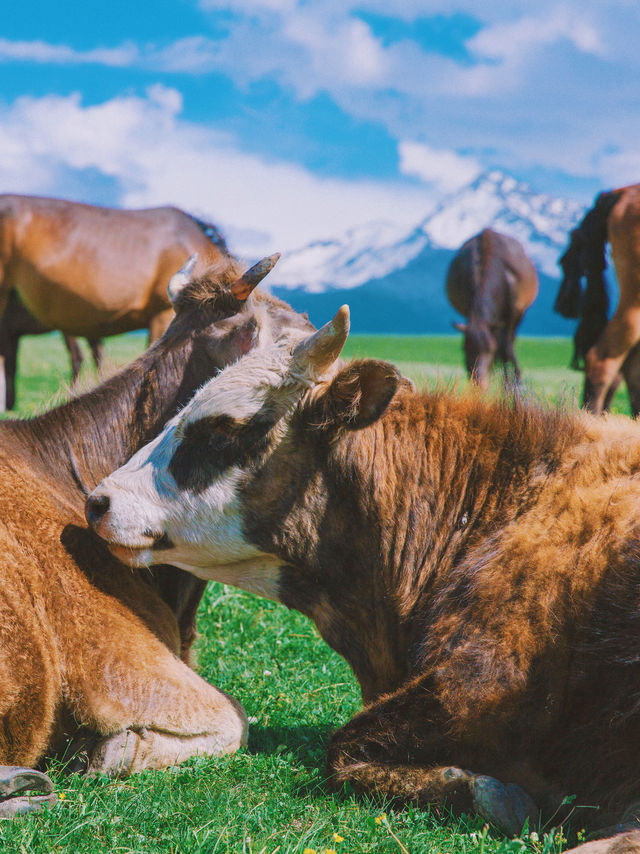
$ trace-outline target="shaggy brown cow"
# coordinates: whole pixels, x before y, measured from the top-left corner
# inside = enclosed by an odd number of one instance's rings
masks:
[[[227,261],[192,282],[186,282],[191,265],[172,279],[170,290],[177,315],[165,336],[128,368],[95,390],[33,420],[0,423],[0,761],[12,765],[31,765],[65,744],[65,736],[81,725],[97,735],[88,759],[91,772],[123,773],[175,763],[196,753],[214,754],[235,749],[245,740],[245,715],[238,704],[196,675],[178,656],[186,660],[193,635],[193,618],[204,584],[171,567],[159,567],[157,572],[132,572],[114,559],[83,522],[84,498],[102,478],[150,439],[207,378],[255,344],[256,335],[269,336],[290,325],[310,329],[308,322],[275,299],[248,294],[274,263],[275,255],[243,274],[235,263]],[[9,794],[24,782],[24,774],[0,768],[0,793]],[[0,816],[29,805],[23,800],[0,803]]]
[[[508,384],[508,365],[513,365],[513,382],[520,384],[520,371],[514,349],[515,335],[525,313],[537,296],[539,285],[536,270],[518,240],[487,228],[478,234],[466,241],[454,257],[447,273],[446,286],[447,295],[454,308],[469,320],[467,324],[455,323],[455,327],[463,332],[466,368],[472,381],[484,390],[488,389],[490,372],[496,357],[503,365],[503,380]]]
[[[330,741],[328,764],[332,782],[425,805],[448,802],[458,809],[475,809],[509,832],[519,832],[526,817],[536,820],[535,802],[550,816],[566,795],[576,795],[578,805],[599,805],[595,820],[603,824],[616,820],[640,797],[640,522],[640,427],[628,419],[544,410],[523,404],[416,391],[390,364],[369,359],[344,365],[336,361],[347,334],[347,313],[342,309],[331,324],[295,346],[258,348],[208,383],[152,443],[104,481],[87,500],[87,516],[113,552],[134,567],[168,560],[203,578],[219,579],[276,599],[311,616],[325,640],[351,663],[367,706]],[[591,809],[579,821],[593,821]]]

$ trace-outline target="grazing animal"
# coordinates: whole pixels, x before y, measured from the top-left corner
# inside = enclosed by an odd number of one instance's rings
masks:
[[[574,337],[573,367],[584,367],[585,375],[583,406],[590,411],[599,413],[608,409],[614,394],[623,377],[627,383],[633,416],[640,414],[640,349],[636,346],[640,341],[640,184],[599,194],[594,204],[571,234],[569,245],[559,262],[564,274],[554,308],[565,317],[579,317],[580,321]],[[609,321],[610,298],[604,274],[607,264],[605,249],[609,241],[619,289],[619,301],[615,312]],[[586,288],[582,287],[582,278],[586,278]]]
[[[452,261],[447,274],[446,287],[448,299],[456,310],[468,319],[467,324],[455,323],[455,327],[463,332],[466,367],[471,380],[483,390],[488,388],[490,371],[496,358],[503,363],[504,383],[508,383],[508,364],[513,365],[514,383],[520,384],[520,371],[514,350],[515,334],[525,312],[536,298],[539,286],[536,270],[519,242],[513,238],[487,228],[464,243]]]
[[[16,293],[11,291],[6,309],[0,320],[0,365],[4,362],[4,378],[0,374],[0,400],[5,398],[7,410],[13,410],[15,403],[15,385],[17,369],[17,357],[20,338],[25,335],[38,335],[53,331],[42,326],[27,310],[20,301]],[[64,334],[63,338],[70,355],[72,371],[72,383],[75,383],[79,375],[83,359],[82,352],[75,337]],[[102,339],[89,339],[89,344],[96,367],[100,368],[102,357]],[[4,379],[4,394],[2,384]]]
[[[88,762],[91,772],[124,773],[176,763],[196,753],[213,754],[234,750],[245,741],[246,721],[240,705],[204,681],[187,666],[194,630],[194,615],[205,584],[169,565],[135,573],[114,559],[84,521],[84,499],[98,482],[150,439],[207,378],[255,345],[257,336],[277,335],[288,326],[313,329],[307,321],[276,299],[250,292],[275,263],[275,255],[243,273],[236,263],[224,258],[190,282],[194,258],[169,282],[176,316],[166,333],[134,363],[92,391],[34,419],[0,422],[0,763],[30,766],[61,748],[79,726],[94,735]],[[0,797],[20,782],[22,771],[11,772],[0,766]],[[16,806],[0,800],[0,817]]]
[[[202,578],[218,579],[282,602],[312,618],[324,639],[349,661],[359,681],[365,706],[330,742],[327,766],[332,783],[423,805],[448,803],[460,810],[476,810],[508,832],[519,833],[526,818],[537,821],[537,807],[553,816],[565,796],[576,795],[575,805],[600,806],[579,821],[616,822],[628,806],[640,800],[640,526],[640,427],[629,419],[545,410],[527,403],[418,391],[390,364],[370,359],[344,364],[337,359],[348,332],[348,312],[343,307],[329,325],[292,345],[258,348],[211,380],[153,441],[98,486],[87,500],[87,517],[114,554],[134,568],[168,561]]]
[[[203,222],[176,208],[168,207],[143,210],[119,210],[57,199],[15,195],[0,195],[0,316],[4,312],[11,288],[15,289],[26,308],[43,327],[59,330],[65,334],[93,339],[141,328],[149,329],[149,343],[158,340],[174,315],[167,294],[167,284],[172,273],[194,253],[207,257],[228,255],[224,240],[214,226]]]

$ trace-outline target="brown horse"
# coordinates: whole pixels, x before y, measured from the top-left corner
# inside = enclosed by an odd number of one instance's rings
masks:
[[[472,381],[485,391],[488,387],[490,370],[496,357],[503,364],[505,385],[508,380],[508,364],[512,364],[515,384],[520,383],[520,371],[514,352],[515,333],[527,309],[537,296],[539,284],[536,269],[517,240],[487,228],[464,243],[452,261],[447,274],[446,285],[447,296],[454,308],[468,320],[467,324],[454,323],[455,327],[464,333],[464,349],[467,370]]]
[[[7,411],[13,409],[15,404],[15,384],[17,369],[17,357],[20,338],[25,335],[38,335],[53,331],[42,326],[26,309],[15,292],[11,291],[4,315],[0,319],[0,364],[4,363],[4,377],[0,373],[0,399],[5,398]],[[73,336],[63,334],[63,338],[71,359],[72,377],[72,385],[77,381],[83,361],[83,356],[77,339]],[[89,339],[88,342],[97,370],[101,364],[103,347],[101,339]]]
[[[640,184],[601,193],[576,229],[572,232],[569,245],[559,262],[563,271],[563,278],[554,309],[567,317],[581,317],[580,323],[574,337],[574,367],[584,366],[585,374],[583,406],[592,412],[599,413],[607,409],[623,375],[627,383],[633,415],[640,413],[640,351],[636,346],[640,340]],[[610,244],[619,290],[619,303],[613,316],[608,322],[609,298],[604,272],[607,265],[605,251],[607,240]],[[586,289],[582,288],[582,278],[586,278]]]
[[[228,254],[224,240],[215,227],[172,207],[125,211],[56,199],[3,194],[0,198],[0,317],[4,311],[11,288],[15,289],[28,310],[43,327],[93,339],[141,328],[148,328],[150,344],[161,336],[174,314],[166,293],[170,275],[192,254],[200,253],[201,257]]]
[[[132,364],[94,390],[34,419],[0,422],[0,763],[25,766],[60,750],[79,725],[92,735],[87,745],[90,771],[117,774],[175,763],[195,753],[213,754],[235,749],[245,738],[245,718],[238,704],[199,678],[187,665],[194,634],[195,611],[205,583],[167,565],[152,571],[133,572],[111,557],[101,542],[85,527],[84,499],[98,482],[156,434],[206,379],[269,335],[278,336],[287,328],[313,329],[307,321],[278,300],[251,291],[275,263],[274,256],[243,274],[236,262],[223,258],[192,282],[186,272],[172,279],[171,294],[177,315],[164,336]],[[30,806],[28,801],[2,799],[24,786],[48,786],[47,780],[0,765],[0,817]]]

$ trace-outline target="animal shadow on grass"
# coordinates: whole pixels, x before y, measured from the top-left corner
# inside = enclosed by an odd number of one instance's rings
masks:
[[[249,751],[254,754],[277,754],[287,752],[293,753],[302,766],[307,769],[320,768],[324,767],[327,744],[332,731],[330,727],[302,725],[298,726],[267,726],[261,727],[255,724],[250,728]]]

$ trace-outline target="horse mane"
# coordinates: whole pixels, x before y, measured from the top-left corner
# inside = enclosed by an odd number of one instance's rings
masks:
[[[187,212],[187,214],[192,221],[195,222],[209,240],[222,252],[229,255],[229,251],[224,237],[218,228],[213,223],[202,220],[192,214]]]

